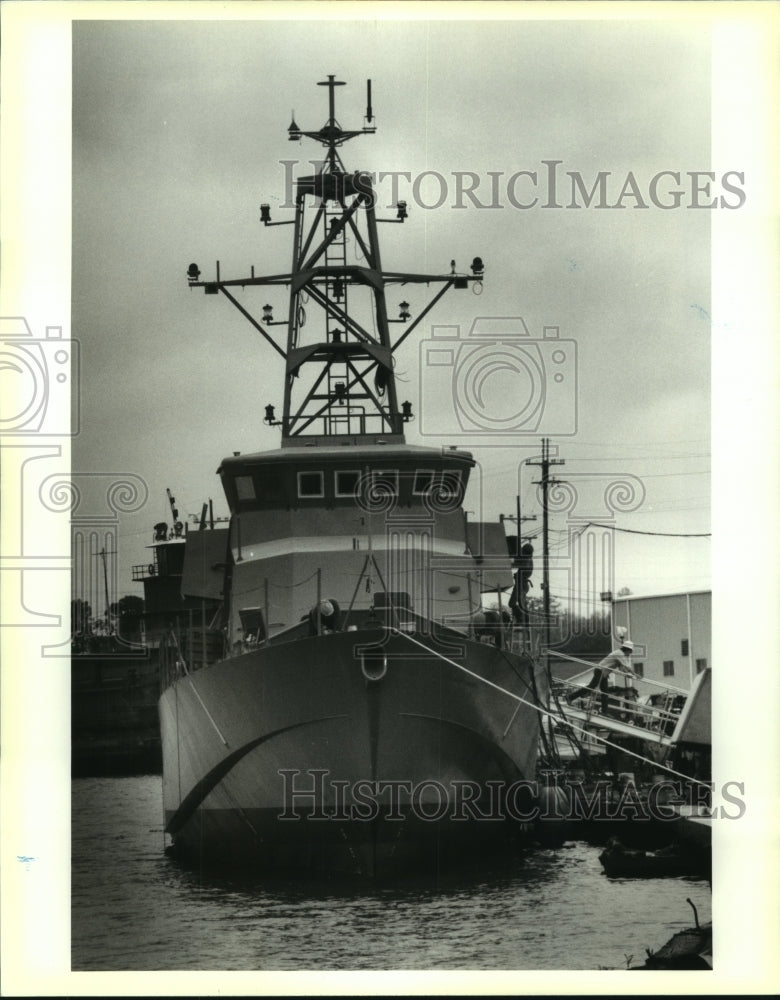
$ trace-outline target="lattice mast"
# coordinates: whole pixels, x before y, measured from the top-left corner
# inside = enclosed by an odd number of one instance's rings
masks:
[[[367,108],[363,126],[355,131],[342,128],[335,115],[335,90],[345,84],[331,75],[317,85],[328,88],[329,118],[318,131],[302,130],[293,119],[287,133],[290,142],[310,138],[325,147],[325,156],[317,173],[296,179],[294,220],[272,222],[269,205],[261,204],[261,220],[265,226],[294,225],[291,273],[258,277],[252,267],[250,277],[222,280],[218,263],[215,281],[201,282],[197,264],[190,265],[188,276],[190,287],[203,287],[207,294],[223,293],[286,361],[283,417],[277,422],[273,405],[266,406],[265,423],[282,425],[282,446],[308,444],[314,439],[348,438],[359,444],[375,441],[403,442],[403,424],[412,417],[410,402],[399,407],[393,368],[393,354],[450,286],[465,288],[470,281],[482,281],[484,268],[480,258],[474,258],[469,275],[455,273],[454,261],[449,275],[391,273],[382,270],[377,223],[402,223],[407,216],[407,203],[398,201],[395,219],[377,219],[372,175],[364,172],[347,173],[338,151],[347,140],[376,132],[371,104],[371,80],[367,85]],[[263,320],[256,319],[234,296],[231,288],[256,285],[286,285],[291,287],[287,320],[274,321],[272,305],[262,306]],[[401,301],[399,319],[388,319],[385,288],[392,283],[437,284],[441,287],[412,323],[408,303]],[[272,335],[271,327],[287,327],[286,346],[282,349]],[[405,329],[393,343],[390,331],[392,324],[402,324]]]

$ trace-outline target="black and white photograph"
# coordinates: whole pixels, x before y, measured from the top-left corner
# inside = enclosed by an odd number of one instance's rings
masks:
[[[0,344],[2,482],[3,952],[9,995],[102,995],[776,992],[778,816],[776,505],[778,428],[776,114],[777,7],[758,3],[4,4],[3,273]]]

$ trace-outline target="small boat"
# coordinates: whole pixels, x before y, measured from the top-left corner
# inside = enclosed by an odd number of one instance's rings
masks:
[[[693,909],[695,920],[695,927],[686,929],[676,933],[656,953],[647,948],[647,958],[643,966],[637,966],[634,970],[713,970],[712,922],[699,923],[697,912],[692,900],[686,900]]]
[[[704,860],[673,845],[653,851],[647,851],[628,848],[617,838],[612,838],[598,857],[608,878],[647,878],[670,877],[696,874],[701,870]]]

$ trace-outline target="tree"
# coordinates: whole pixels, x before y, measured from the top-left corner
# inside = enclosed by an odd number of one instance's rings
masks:
[[[71,601],[71,627],[72,635],[85,635],[91,632],[93,619],[93,615],[90,603],[82,599],[78,598]]]
[[[87,651],[93,627],[93,615],[90,603],[78,598],[71,601],[71,639],[72,651],[76,653],[82,653]]]
[[[110,605],[110,611],[113,616],[118,617],[130,616],[135,617],[140,616],[144,610],[144,603],[143,599],[134,595],[126,595],[117,602]]]
[[[602,656],[609,652],[611,647],[611,620],[609,611],[596,611],[588,616],[577,615],[571,609],[562,607],[560,601],[552,594],[550,600],[550,642],[553,649],[574,656]],[[526,600],[530,627],[539,634],[544,633],[544,598],[527,596]]]
[[[140,624],[144,610],[144,600],[134,595],[126,595],[117,602],[110,605],[110,614],[115,624],[117,632],[122,636],[129,637],[137,634],[140,630]]]

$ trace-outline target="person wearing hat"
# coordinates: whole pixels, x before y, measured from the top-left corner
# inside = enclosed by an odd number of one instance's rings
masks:
[[[335,599],[322,599],[320,603],[311,609],[309,613],[310,634],[315,635],[324,631],[334,632],[338,630],[340,619],[340,609],[338,603]]]
[[[629,660],[634,648],[632,641],[622,638],[620,647],[614,650],[598,664],[591,679],[586,688],[592,690],[600,689],[601,693],[601,713],[606,713],[608,705],[608,693],[610,688],[612,673],[617,671],[629,676],[634,676]]]

